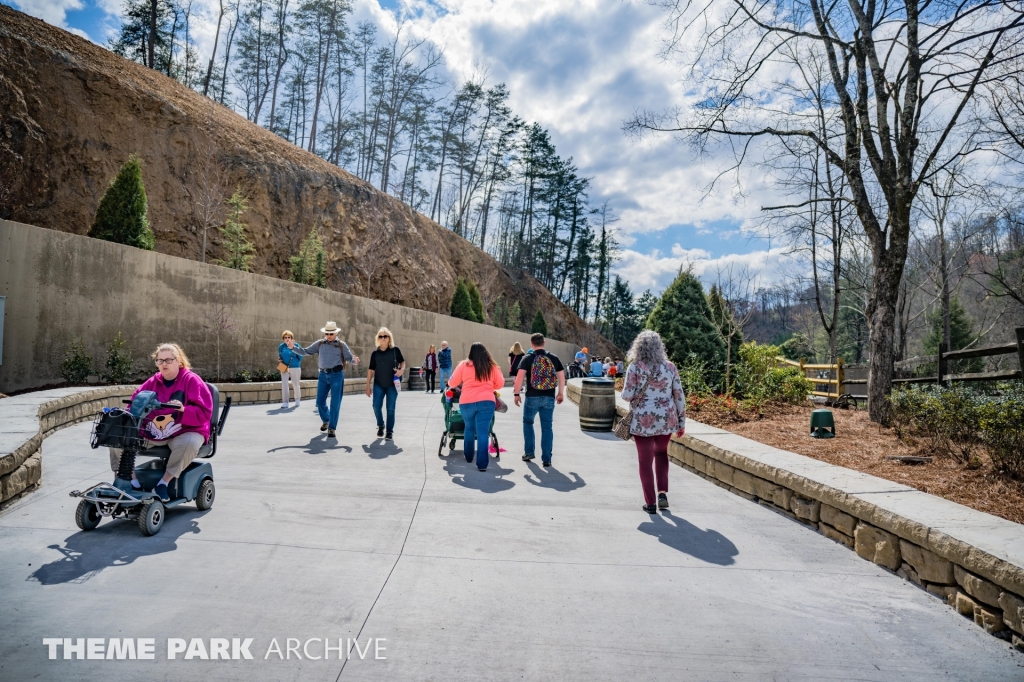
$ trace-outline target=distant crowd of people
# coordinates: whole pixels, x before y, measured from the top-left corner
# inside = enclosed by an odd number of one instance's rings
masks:
[[[600,357],[590,355],[587,346],[583,348],[575,354],[574,359],[569,368],[569,378],[597,377],[613,378],[622,377],[626,369],[623,360],[606,357],[602,361]]]
[[[630,363],[624,374],[622,397],[633,408],[629,431],[636,444],[645,511],[651,514],[668,507],[668,445],[671,435],[685,433],[685,398],[676,367],[668,360],[659,334],[646,330],[637,336],[627,356]],[[213,405],[210,389],[192,369],[184,350],[176,344],[164,343],[152,355],[157,371],[132,394],[149,389],[166,407],[153,412],[143,424],[145,447],[165,442],[171,450],[165,473],[153,491],[162,499],[168,500],[168,486],[196,456],[201,446],[209,440]],[[466,358],[453,367],[452,351],[444,340],[438,350],[431,344],[421,366],[428,394],[435,392],[436,374],[449,402],[458,402],[464,425],[464,456],[482,471],[488,469],[490,425],[501,402],[499,391],[505,387],[505,374],[483,343],[473,343]],[[537,450],[535,423],[539,417],[541,430],[540,453],[543,466],[552,466],[554,443],[553,419],[555,407],[564,401],[566,383],[565,368],[560,358],[546,350],[543,334],[532,334],[529,351],[516,342],[509,350],[509,375],[513,377],[514,404],[523,409],[524,462],[535,459]],[[278,352],[283,408],[301,405],[301,358],[318,356],[316,407],[326,438],[336,438],[346,367],[361,361],[339,337],[339,326],[331,320],[320,330],[323,336],[304,348],[289,330],[284,330]],[[393,440],[397,402],[406,361],[389,328],[379,328],[368,365],[365,393],[371,400],[379,438]],[[573,364],[587,365],[591,376],[615,376],[623,374],[621,362],[590,358],[585,347],[575,356]],[[116,473],[120,460],[120,450],[110,449],[110,463]],[[133,473],[131,486],[141,488]]]

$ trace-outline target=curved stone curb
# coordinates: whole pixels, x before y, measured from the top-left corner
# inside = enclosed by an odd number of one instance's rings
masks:
[[[771,508],[813,528],[833,540],[856,551],[858,555],[892,571],[941,598],[993,634],[1024,646],[1024,581],[1024,526],[961,505],[917,490],[904,485],[772,447],[689,419],[685,436],[672,439],[668,453],[673,462],[742,497]],[[567,392],[571,401],[579,403],[581,379],[570,380]],[[617,419],[628,413],[628,403],[616,397]]]

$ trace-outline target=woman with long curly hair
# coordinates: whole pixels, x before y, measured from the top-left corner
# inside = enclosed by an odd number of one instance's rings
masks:
[[[667,450],[672,433],[682,437],[685,431],[685,398],[677,369],[668,358],[661,338],[655,331],[645,330],[636,337],[627,356],[630,364],[626,372],[621,397],[633,406],[633,417],[630,427],[638,452],[639,473],[645,501],[642,510],[652,515],[669,507],[667,496],[669,465]]]

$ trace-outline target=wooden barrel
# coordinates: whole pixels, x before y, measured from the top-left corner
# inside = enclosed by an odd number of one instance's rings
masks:
[[[412,391],[426,391],[426,384],[425,377],[421,377],[419,373],[420,371],[420,367],[411,367],[407,386],[407,390]]]
[[[615,399],[614,380],[603,378],[585,378],[582,382],[582,387],[579,404],[579,416],[581,430],[595,432],[607,432],[612,430],[615,416]]]

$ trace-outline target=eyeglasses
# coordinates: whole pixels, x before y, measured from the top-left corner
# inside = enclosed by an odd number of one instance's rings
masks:
[[[170,364],[176,361],[178,358],[159,358],[155,360],[157,365]]]
[[[390,338],[388,335],[378,335],[377,339],[385,339]]]
[[[327,336],[336,336],[336,332],[329,332],[324,334]]]

